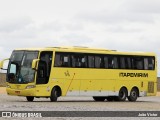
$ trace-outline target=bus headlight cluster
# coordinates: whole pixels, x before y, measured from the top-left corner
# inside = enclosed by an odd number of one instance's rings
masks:
[[[33,85],[30,85],[26,86],[26,89],[35,88],[37,86]]]
[[[6,88],[11,88],[11,86],[10,85],[6,85]]]

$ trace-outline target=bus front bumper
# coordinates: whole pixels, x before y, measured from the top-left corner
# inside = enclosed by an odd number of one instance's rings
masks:
[[[19,90],[10,88],[6,88],[7,93],[8,95],[19,96],[36,96],[35,93],[36,93],[34,88],[28,89]]]

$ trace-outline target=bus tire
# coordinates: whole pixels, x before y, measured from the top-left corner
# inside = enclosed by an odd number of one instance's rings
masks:
[[[30,96],[26,96],[27,101],[32,102],[34,99],[34,97]]]
[[[58,90],[55,88],[53,88],[51,92],[51,94],[50,98],[51,102],[56,102],[58,98]]]
[[[125,101],[127,96],[128,96],[127,93],[128,95],[127,89],[123,87],[123,88],[120,89],[119,94],[116,98],[115,96],[115,101]]]
[[[92,98],[96,101],[103,101],[107,98],[103,97],[94,97]]]
[[[130,96],[128,96],[128,100],[134,102],[132,101],[136,101],[138,97],[138,90],[136,88],[132,88],[131,93],[130,91]]]

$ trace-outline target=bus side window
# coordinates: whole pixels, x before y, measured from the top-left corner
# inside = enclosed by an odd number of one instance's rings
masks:
[[[89,55],[88,58],[88,67],[90,68],[94,68],[95,64],[94,66],[94,59],[95,61],[94,56]]]
[[[154,70],[155,61],[153,57],[145,57],[144,60],[144,69],[147,70]]]
[[[120,57],[120,67],[121,69],[125,69],[126,68],[125,65],[125,58],[124,57]]]
[[[64,67],[68,67],[69,65],[69,57],[67,56],[63,56],[62,66]]]
[[[60,58],[61,67],[70,67],[70,55],[66,53],[61,53]]]
[[[85,56],[84,55],[81,59],[81,64],[82,62],[81,66],[82,68],[86,68],[87,66],[87,57]]]
[[[95,56],[95,68],[103,68],[102,58],[99,56]]]
[[[144,68],[144,61],[142,57],[133,57],[132,62],[134,70],[135,69],[139,70],[143,70]]]
[[[76,64],[75,66],[76,62],[75,55],[71,55],[71,62],[72,60],[71,65],[72,67],[76,67]]]
[[[71,56],[72,62],[72,67],[79,68],[86,68],[87,66],[86,61],[87,63],[86,58],[83,54],[74,54]]]
[[[118,64],[117,57],[115,56],[109,56],[108,63],[109,68],[112,69],[117,69],[118,68]]]
[[[82,67],[81,58],[77,56],[78,57],[74,57],[75,63],[75,67],[79,67],[77,68]]]
[[[149,69],[148,58],[144,58],[144,69],[147,70]]]
[[[137,69],[142,70],[144,69],[143,62],[143,60],[138,60],[137,63]]]
[[[151,58],[148,58],[148,69],[150,70],[154,70],[155,68],[154,69],[155,63],[155,59],[153,57],[149,57]]]
[[[132,67],[132,63],[131,65],[132,61],[131,63],[131,58],[129,57],[125,57],[125,68],[127,69],[131,69]]]
[[[60,59],[60,54],[56,53],[55,57],[55,61],[54,66],[56,67],[60,67],[62,65],[62,61]]]
[[[114,63],[113,58],[114,57],[110,56],[108,58],[108,68],[111,69],[113,68],[113,63],[114,65],[113,61]]]
[[[104,68],[109,68],[108,65],[108,57],[106,55],[104,58]]]
[[[113,67],[114,69],[118,69],[118,61],[116,55],[113,59],[114,63],[113,61]]]

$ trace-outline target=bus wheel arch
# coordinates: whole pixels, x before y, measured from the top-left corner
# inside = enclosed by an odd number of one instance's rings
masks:
[[[136,101],[139,96],[139,91],[138,87],[135,86],[131,89],[130,94],[128,97],[128,100],[131,101]]]
[[[52,89],[50,97],[50,100],[53,102],[57,101],[58,97],[60,97],[62,94],[61,88],[58,86],[54,86]]]
[[[126,87],[124,86],[120,88],[119,92],[117,97],[115,97],[115,101],[125,101],[128,96],[128,91]]]

